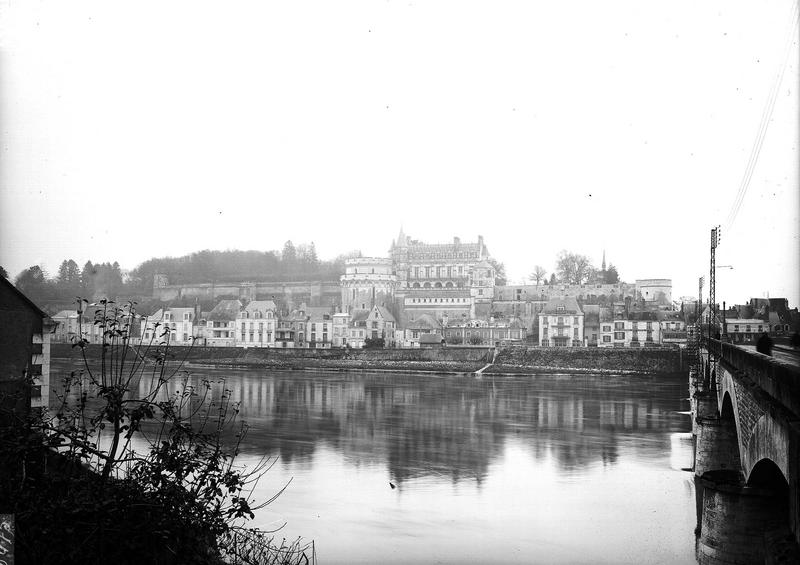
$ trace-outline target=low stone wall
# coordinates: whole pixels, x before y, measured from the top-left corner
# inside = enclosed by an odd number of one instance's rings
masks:
[[[545,347],[516,347],[502,350],[498,355],[495,364],[485,372],[516,372],[532,368],[556,368],[586,371],[651,373],[679,373],[682,369],[682,355],[678,348],[603,348],[587,347],[567,348]]]
[[[184,361],[189,368],[200,365],[213,365],[223,367],[269,367],[279,369],[381,370],[443,372],[473,372],[485,367],[492,359],[495,349],[486,347],[461,347],[357,350],[337,349],[293,349],[210,347],[176,347],[169,348],[172,359]],[[486,370],[486,374],[543,372],[548,371],[623,373],[675,373],[681,371],[681,355],[677,349],[625,349],[512,347],[500,351],[494,364]],[[66,344],[55,344],[50,348],[53,359],[78,361],[81,357],[81,351]],[[91,345],[86,348],[87,358],[91,361],[99,360],[101,353],[100,345]]]

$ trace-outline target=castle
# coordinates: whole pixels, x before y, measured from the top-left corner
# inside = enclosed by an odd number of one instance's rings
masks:
[[[495,271],[489,260],[489,253],[481,235],[475,243],[463,243],[456,236],[451,243],[439,244],[422,243],[406,236],[401,228],[398,238],[390,245],[389,258],[360,258],[347,260],[345,273],[341,278],[342,292],[341,303],[343,311],[363,310],[374,305],[390,307],[401,328],[427,314],[439,320],[483,319],[489,316],[495,288]]]
[[[266,296],[275,298],[290,308],[304,303],[312,307],[326,307],[334,311],[353,313],[379,307],[386,308],[396,319],[399,328],[409,327],[419,320],[432,318],[440,322],[455,324],[498,318],[519,319],[530,331],[537,322],[537,315],[551,298],[572,297],[581,302],[619,304],[639,300],[663,308],[671,307],[671,279],[641,279],[634,283],[566,285],[496,285],[496,271],[483,237],[479,235],[476,242],[462,242],[458,236],[448,243],[424,243],[407,236],[401,227],[398,237],[391,243],[387,257],[360,257],[347,260],[340,281],[261,283],[170,285],[163,275],[155,275],[153,297],[165,301],[188,297],[210,298],[233,297],[246,301]]]

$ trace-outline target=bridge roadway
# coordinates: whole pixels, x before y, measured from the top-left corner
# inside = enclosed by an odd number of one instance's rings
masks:
[[[696,480],[697,507],[698,561],[703,564],[777,563],[800,563],[800,365],[797,354],[787,348],[778,348],[773,356],[763,355],[751,349],[708,338],[702,343],[701,360],[690,376],[695,446],[694,468]]]
[[[781,346],[774,346],[772,352],[772,357],[781,361],[800,366],[800,349],[793,349],[789,347]],[[754,352],[756,351],[755,345],[737,345],[737,347]]]

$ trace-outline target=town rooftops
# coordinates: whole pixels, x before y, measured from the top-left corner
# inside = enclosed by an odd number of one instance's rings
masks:
[[[213,321],[232,321],[236,320],[243,304],[238,300],[225,299],[227,300],[221,300],[208,314],[207,319]]]
[[[575,297],[570,296],[559,298],[551,298],[544,307],[541,313],[544,314],[583,314],[583,313]]]
[[[443,325],[430,314],[423,314],[414,320],[409,320],[405,326],[409,329],[441,329]]]
[[[245,309],[248,313],[259,312],[265,312],[269,310],[276,311],[276,305],[274,301],[270,300],[254,300],[249,302]]]

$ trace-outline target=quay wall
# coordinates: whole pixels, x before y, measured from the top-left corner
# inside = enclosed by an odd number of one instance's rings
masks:
[[[565,368],[606,372],[665,373],[677,373],[684,370],[684,357],[678,348],[606,348],[586,347],[566,348],[544,347],[513,347],[500,350],[495,365],[486,372],[501,372],[504,368],[509,369],[513,368],[548,367]]]
[[[170,357],[174,360],[185,360],[188,368],[199,365],[213,365],[223,367],[267,367],[281,369],[346,369],[442,372],[475,372],[493,361],[494,349],[490,347],[459,347],[399,349],[297,349],[214,347],[175,347],[170,348]],[[677,348],[631,350],[626,349],[511,347],[499,350],[494,364],[485,370],[483,374],[531,373],[552,371],[581,372],[663,374],[681,372],[681,355]],[[52,344],[51,353],[53,359],[80,362],[81,351],[68,344]],[[92,362],[100,359],[101,345],[89,345],[86,349],[87,358]]]

